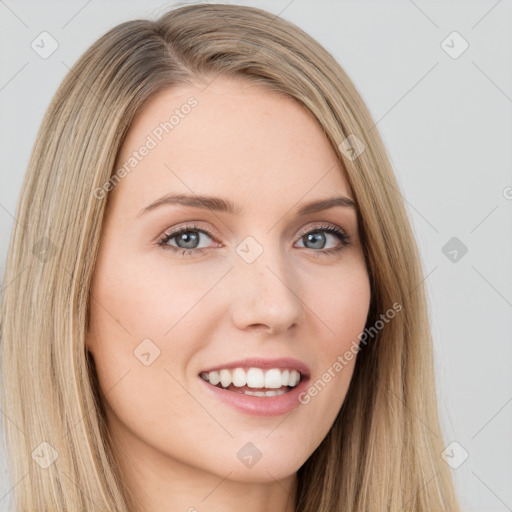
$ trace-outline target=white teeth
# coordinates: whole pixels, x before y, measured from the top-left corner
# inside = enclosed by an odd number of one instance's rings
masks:
[[[210,382],[214,386],[220,384],[225,388],[229,387],[232,383],[235,387],[246,387],[259,389],[266,388],[276,390],[284,386],[294,387],[300,382],[300,374],[297,370],[271,368],[266,371],[260,368],[252,367],[246,371],[242,368],[237,368],[232,370],[226,369],[222,369],[218,371],[205,372],[201,372],[200,376],[205,380]],[[262,395],[260,396],[275,396],[274,395]],[[252,394],[256,392],[248,392],[248,394]]]
[[[241,368],[236,368],[233,372],[232,380],[234,385],[237,387],[242,387],[246,385],[247,383],[247,376],[245,371]]]
[[[231,376],[231,372],[228,370],[224,369],[220,371],[220,379],[221,385],[224,387],[228,387],[231,383],[232,381]]]
[[[217,385],[220,381],[220,377],[219,372],[215,371],[211,371],[213,372],[209,372],[208,377],[209,382],[213,385]]]
[[[279,388],[282,386],[281,371],[278,369],[271,369],[266,372],[264,380],[264,387],[269,388]]]
[[[253,391],[245,390],[243,391],[239,391],[239,393],[248,395],[261,397],[265,396],[266,397],[282,395],[283,394],[287,392],[284,390],[269,390],[264,392],[260,391]]]
[[[289,380],[289,386],[294,386],[298,384],[300,378],[300,374],[296,370],[292,370],[290,373]]]
[[[251,388],[264,388],[264,377],[263,370],[259,368],[249,368],[247,375],[247,386]]]

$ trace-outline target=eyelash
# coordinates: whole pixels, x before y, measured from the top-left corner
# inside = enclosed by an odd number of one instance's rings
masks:
[[[192,256],[197,253],[208,251],[213,248],[191,249],[175,247],[167,244],[168,241],[186,232],[199,232],[207,235],[214,239],[214,236],[211,230],[207,228],[200,228],[195,224],[183,226],[173,231],[165,233],[156,244],[166,250],[170,250],[175,253],[179,253],[183,256]],[[309,234],[325,231],[329,232],[335,235],[341,243],[339,247],[323,250],[309,249],[315,253],[315,257],[323,255],[328,256],[339,252],[351,243],[350,236],[340,229],[330,225],[322,224],[306,230],[302,230],[298,239],[300,240],[305,236]]]

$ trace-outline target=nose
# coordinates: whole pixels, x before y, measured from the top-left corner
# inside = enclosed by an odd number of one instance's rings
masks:
[[[253,329],[266,330],[270,335],[283,332],[299,324],[304,314],[303,301],[300,296],[299,283],[290,264],[278,251],[265,250],[254,262],[248,263],[241,258],[237,258],[235,265],[237,290],[232,296],[232,319],[235,326],[242,330]]]

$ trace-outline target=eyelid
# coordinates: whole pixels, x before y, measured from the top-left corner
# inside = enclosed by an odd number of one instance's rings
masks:
[[[301,228],[298,234],[299,238],[300,238],[313,231],[326,229],[333,228],[339,231],[348,236],[348,233],[342,228],[330,222],[321,221],[316,223],[313,222],[314,226],[308,225],[304,226],[306,227]]]
[[[195,221],[191,221],[190,220],[191,224],[187,223],[173,228],[168,229],[162,233],[161,238],[163,238],[166,236],[181,232],[181,231],[186,229],[191,230],[203,231],[210,235],[210,236],[215,237],[214,232],[211,228],[207,227],[199,226]]]
[[[218,242],[215,235],[213,230],[209,227],[205,226],[206,227],[200,226],[196,223],[198,221],[189,221],[192,223],[186,223],[183,225],[168,229],[158,237],[157,245],[165,245],[165,241],[167,241],[177,235],[185,231],[194,231],[203,232],[210,236],[213,240]],[[188,249],[188,251],[205,251],[211,248],[203,248],[201,249]],[[177,250],[181,250],[183,248],[176,248]]]

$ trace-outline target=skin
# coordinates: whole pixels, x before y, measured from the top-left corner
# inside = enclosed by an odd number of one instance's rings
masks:
[[[110,430],[122,470],[135,499],[133,510],[160,512],[171,510],[196,511],[292,512],[297,484],[296,472],[327,435],[345,398],[355,363],[354,358],[306,405],[300,405],[287,415],[261,417],[245,414],[208,395],[198,374],[207,367],[248,357],[295,357],[308,365],[314,383],[351,345],[364,328],[370,302],[370,284],[358,232],[356,209],[340,206],[299,217],[293,210],[308,201],[344,195],[353,199],[350,186],[330,144],[312,115],[292,99],[240,79],[218,77],[206,89],[204,82],[163,91],[150,100],[131,126],[118,160],[120,166],[144,143],[149,133],[193,95],[199,104],[111,191],[92,285],[91,320],[87,342],[96,366]],[[180,205],[163,205],[138,216],[143,208],[168,193],[212,195],[235,201],[242,211],[236,215]],[[159,239],[172,228],[190,225],[194,220],[199,228],[212,228],[214,236],[199,234],[203,253],[186,256],[157,245]],[[335,226],[349,235],[351,243],[334,254],[324,251],[342,244],[334,234],[323,231],[326,240],[313,243],[300,233],[301,227],[313,232],[320,222]],[[251,265],[239,256],[235,248],[251,235],[264,251]],[[147,337],[161,352],[147,367],[133,353]],[[258,463],[246,468],[236,454],[249,441],[263,454]],[[169,240],[168,245],[187,247],[182,236]]]

